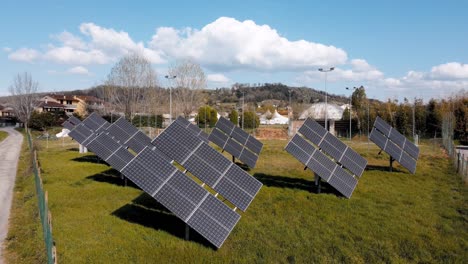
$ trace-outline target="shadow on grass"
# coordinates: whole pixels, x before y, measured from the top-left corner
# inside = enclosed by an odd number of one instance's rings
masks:
[[[74,161],[81,162],[85,162],[101,164],[108,164],[105,161],[101,160],[98,156],[94,155],[86,155],[88,156],[83,156],[72,159]]]
[[[387,166],[377,165],[367,165],[366,168],[366,170],[371,171],[378,170],[376,171],[381,171],[390,172],[388,164]],[[396,169],[394,165],[393,168],[392,172],[404,172],[404,170]]]
[[[68,148],[67,151],[78,152],[79,150],[79,148]]]
[[[260,181],[265,185],[271,187],[286,188],[297,189],[316,193],[317,192],[315,184],[315,181],[302,179],[298,178],[293,178],[282,176],[263,174],[265,173],[255,173],[253,176]],[[339,192],[326,182],[322,181],[321,184],[321,188],[320,193],[333,194],[339,197],[344,197]]]
[[[108,183],[120,186],[127,186],[139,189],[139,187],[129,180],[128,179],[125,183],[125,179],[121,177],[121,173],[120,172],[112,168],[105,171],[89,176],[86,177],[86,179],[90,179],[95,181],[100,182]]]
[[[186,224],[146,193],[143,193],[132,201],[132,203],[123,206],[112,213],[112,215],[129,222],[145,226],[157,230],[161,230],[166,232],[181,239],[185,239],[185,234]],[[216,250],[216,248],[208,241],[194,230],[190,228],[189,237],[189,241],[198,243],[206,247]]]
[[[235,162],[235,164],[239,166],[239,167],[245,171],[250,171],[250,167],[247,165],[243,163],[239,162]]]

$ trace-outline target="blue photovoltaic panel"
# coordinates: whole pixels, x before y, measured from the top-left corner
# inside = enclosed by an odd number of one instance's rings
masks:
[[[240,186],[237,196],[242,196],[250,202],[246,203],[241,199],[234,199],[234,196],[230,193],[230,189],[219,188],[217,184],[225,174],[228,167],[232,167],[233,163],[226,158],[220,153],[216,151],[177,122],[174,122],[167,128],[156,138],[151,142],[154,146],[181,165],[199,179],[205,183],[231,202],[240,209],[245,211],[257,192],[261,187],[261,183],[255,179],[246,172],[241,169],[236,171],[238,178],[247,178],[252,179],[253,188],[256,190],[254,194]],[[234,183],[239,185],[238,181]],[[236,178],[235,180],[240,181]]]
[[[252,168],[254,168],[258,159],[258,156],[263,146],[263,144],[255,138],[243,130],[237,127],[230,121],[223,117],[221,117],[216,124],[216,125],[212,132],[209,136],[208,139],[215,144],[232,155],[240,160],[245,164]],[[245,152],[252,152],[248,153]]]
[[[75,126],[81,123],[81,122],[82,121],[77,118],[73,116],[70,116],[68,120],[68,121],[74,125]]]
[[[75,126],[67,120],[63,123],[62,122],[62,126],[67,129],[70,130],[72,130]]]
[[[193,133],[200,139],[206,143],[208,143],[208,135],[197,126],[184,118],[180,116],[174,121],[176,122],[180,123],[179,124],[187,129]]]
[[[366,160],[340,140],[333,135],[327,131],[319,124],[315,121],[309,118],[308,118],[300,128],[298,131],[302,135],[320,148],[327,154],[333,158],[333,159],[341,164],[359,178],[361,176],[367,165],[367,160]]]
[[[93,135],[93,132],[83,124],[78,124],[72,129],[68,135],[78,142],[78,143],[83,144],[83,142],[91,136]]]
[[[224,147],[229,138],[230,137],[217,128],[214,128],[209,136],[209,140],[214,143],[222,149],[224,149]]]
[[[240,218],[240,216],[191,179],[179,171],[169,163],[165,162],[158,154],[146,147],[142,152],[123,169],[123,173],[136,184],[155,199],[218,248],[222,245]],[[159,167],[161,170],[154,170]]]
[[[416,169],[416,164],[419,154],[419,148],[400,133],[392,127],[379,117],[377,117],[374,123],[374,126],[371,132],[369,139],[372,141],[384,151],[389,154],[392,158],[400,163],[403,167],[407,168],[410,172],[414,174]]]
[[[132,160],[134,156],[126,149],[123,147],[119,147],[119,149],[115,151],[112,155],[110,155],[108,159],[104,160],[115,169],[119,171],[120,171]]]
[[[126,117],[120,117],[119,119],[115,121],[112,125],[118,126],[120,128],[124,131],[130,136],[134,134],[139,130],[124,118]]]
[[[315,121],[308,119],[288,143],[284,149],[291,154],[322,179],[327,182],[344,196],[350,198],[357,185],[357,178],[341,167],[337,162],[341,164],[354,174],[355,173],[360,176],[368,162],[345,144],[329,133]],[[333,157],[334,160],[331,159],[321,151],[315,147],[312,143],[322,148],[324,152]]]
[[[201,234],[217,247],[220,248],[235,226],[240,219],[240,215],[226,207],[221,201],[212,196],[208,196],[187,222],[194,229]]]

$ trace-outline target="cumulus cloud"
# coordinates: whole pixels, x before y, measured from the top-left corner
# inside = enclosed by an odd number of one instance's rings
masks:
[[[209,82],[218,83],[227,83],[231,81],[231,80],[224,75],[222,74],[209,74],[207,75],[207,79]]]
[[[59,41],[63,44],[63,46],[72,48],[77,49],[86,49],[87,47],[86,43],[79,37],[72,34],[67,31],[65,31],[57,35],[54,35],[51,37]]]
[[[86,68],[82,66],[75,66],[77,67],[73,67],[67,70],[67,72],[71,74],[84,75],[89,75],[90,73],[87,68]]]
[[[41,54],[36,50],[34,49],[25,48],[21,48],[9,54],[8,58],[11,60],[15,61],[28,62],[32,62],[40,57]]]
[[[166,27],[158,28],[150,43],[152,49],[162,51],[167,57],[178,58],[191,58],[208,67],[220,69],[250,68],[260,70],[289,70],[306,69],[314,66],[329,65],[337,65],[345,63],[347,59],[346,51],[335,47],[303,40],[291,41],[282,36],[274,29],[267,25],[259,25],[251,20],[239,21],[233,18],[222,17],[199,30],[187,28],[182,30]]]
[[[332,72],[327,73],[327,80],[331,82],[345,81],[350,82],[369,81],[381,79],[384,77],[384,74],[375,67],[369,64],[366,60],[360,59],[354,59],[341,67],[335,67]],[[324,73],[318,71],[318,69],[314,69],[316,70],[307,71],[297,78],[302,82],[309,83],[314,81],[323,80]]]
[[[127,32],[121,31],[117,31],[111,28],[110,29],[101,27],[92,23],[84,23],[80,25],[80,29],[81,33],[91,38],[90,46],[95,49],[105,51],[107,53],[116,55],[120,57],[130,52],[136,52],[142,54],[153,63],[159,64],[166,62],[162,58],[159,51],[149,49],[144,46],[143,42],[139,42],[137,43],[133,41]]]
[[[432,67],[430,74],[431,77],[437,79],[437,78],[444,79],[468,79],[468,64],[464,64],[456,62],[451,62],[443,64]]]
[[[80,64],[84,65],[95,64],[105,64],[110,62],[112,59],[100,50],[81,50],[66,46],[61,47],[55,47],[51,48],[44,54],[44,58],[51,61],[58,63],[65,64]]]
[[[9,47],[3,47],[2,49],[3,51],[8,53],[12,51],[13,50]]]

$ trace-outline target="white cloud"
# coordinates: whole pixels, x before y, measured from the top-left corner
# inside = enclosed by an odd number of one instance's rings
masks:
[[[8,58],[11,60],[17,61],[28,62],[32,62],[40,57],[40,53],[36,50],[27,48],[21,48],[9,54]]]
[[[82,75],[90,75],[90,73],[87,68],[86,68],[82,66],[78,66],[71,68],[67,70],[68,73]]]
[[[132,40],[127,32],[122,31],[118,32],[111,28],[110,29],[101,27],[92,23],[84,23],[80,25],[80,29],[81,33],[91,38],[90,46],[95,49],[104,51],[109,54],[120,57],[130,52],[137,52],[142,54],[153,63],[158,64],[166,62],[161,57],[160,52],[146,48],[142,42],[137,43]]]
[[[207,75],[207,79],[209,82],[220,83],[227,83],[232,81],[224,75],[222,74],[209,74]]]
[[[165,27],[158,28],[150,43],[150,47],[164,53],[167,57],[180,58],[191,58],[208,67],[220,69],[251,68],[259,70],[290,70],[305,69],[316,66],[331,65],[337,65],[345,63],[347,59],[346,51],[338,48],[304,40],[291,41],[283,37],[274,29],[267,25],[257,25],[254,21],[248,20],[242,22],[232,18],[222,17],[207,25],[200,30],[190,29],[177,30],[173,28]]]
[[[381,79],[384,77],[384,74],[375,67],[369,64],[366,60],[360,59],[352,59],[348,64],[343,66],[352,66],[348,69],[341,67],[335,67],[333,71],[327,73],[327,80],[331,82],[337,82],[341,81],[354,82],[371,81]],[[298,80],[304,83],[308,83],[321,80],[324,78],[324,73],[318,71],[318,69],[313,70],[304,72],[303,75],[299,76]]]
[[[3,47],[2,49],[3,51],[8,53],[12,51],[13,50],[9,47]]]
[[[52,36],[52,38],[56,39],[61,42],[62,42],[63,46],[64,46],[76,49],[86,49],[87,45],[86,44],[81,38],[76,36],[72,34],[67,31],[65,31],[61,33],[60,34]]]
[[[445,79],[468,79],[468,64],[464,64],[456,62],[451,62],[432,67],[430,74],[431,78],[438,79],[436,78]]]
[[[111,62],[111,58],[104,53],[100,50],[79,50],[71,47],[65,46],[63,47],[52,47],[44,54],[44,58],[51,61],[58,63],[65,64],[79,64],[83,65],[96,64],[106,64]]]

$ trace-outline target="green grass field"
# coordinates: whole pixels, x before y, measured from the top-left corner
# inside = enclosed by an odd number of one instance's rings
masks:
[[[202,238],[192,230],[190,241],[184,240],[185,224],[156,203],[153,199],[131,184],[125,187],[115,171],[97,160],[93,153],[79,154],[76,143],[68,139],[54,141],[40,141],[40,160],[45,189],[49,192],[49,204],[53,220],[53,231],[58,253],[58,262],[66,263],[265,263],[346,262],[350,263],[409,262],[449,263],[466,261],[468,257],[468,209],[467,188],[453,171],[447,157],[439,147],[423,143],[416,175],[410,174],[397,163],[393,173],[387,172],[388,160],[387,154],[377,155],[379,149],[373,144],[354,142],[350,145],[369,161],[368,169],[364,173],[351,199],[340,197],[331,187],[324,184],[321,195],[313,193],[313,174],[310,170],[303,171],[303,166],[283,149],[287,141],[266,141],[256,168],[249,172],[265,184],[258,195],[241,219],[220,250],[215,250]],[[11,252],[24,252],[22,244],[8,245]],[[33,257],[25,256],[18,262],[27,263],[36,262]],[[21,233],[16,235],[18,241],[32,239]],[[24,210],[14,210],[17,215]]]
[[[0,142],[4,140],[8,135],[8,133],[4,131],[0,131]]]

